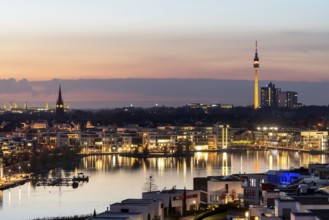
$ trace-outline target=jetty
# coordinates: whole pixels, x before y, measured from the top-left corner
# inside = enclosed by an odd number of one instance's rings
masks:
[[[84,176],[84,174],[83,173],[79,173],[78,176],[74,176],[71,178],[51,178],[47,177],[43,178],[33,178],[31,182],[37,186],[72,186],[73,188],[77,188],[79,184],[79,182],[89,182],[89,176]]]

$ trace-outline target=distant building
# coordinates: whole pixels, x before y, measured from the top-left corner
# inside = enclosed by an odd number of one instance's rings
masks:
[[[1,150],[0,153],[0,182],[1,180],[4,176],[4,169],[3,158],[3,154]]]
[[[232,139],[233,139],[230,126],[228,125],[216,125],[215,132],[216,130],[217,144],[217,148],[223,149],[227,149],[230,145],[231,146]]]
[[[203,109],[205,110],[213,108],[228,109],[232,109],[233,107],[233,105],[231,104],[210,104],[194,103],[190,103],[189,105],[188,103],[188,108],[195,109]]]
[[[245,178],[245,180],[242,184],[242,187],[244,191],[243,196],[239,197],[241,202],[243,202],[245,207],[247,207],[250,205],[259,205],[261,201],[262,191],[262,184],[265,183],[265,182],[267,178],[266,174],[262,174],[256,173],[254,174],[243,174],[239,175],[240,177]]]
[[[256,42],[256,47],[255,52],[254,63],[253,65],[255,73],[254,84],[254,109],[258,109],[259,107],[259,88],[258,77],[259,63],[259,59],[257,45],[257,40]]]
[[[302,146],[306,149],[320,151],[327,151],[328,149],[328,131],[303,131],[301,132],[302,142]]]
[[[280,107],[293,108],[301,106],[301,105],[298,101],[298,93],[293,91],[281,91],[281,89],[280,88],[276,88],[274,83],[270,82],[266,87],[261,87],[261,107],[272,107],[270,108],[276,107]]]
[[[279,107],[283,107],[292,108],[297,106],[298,104],[298,94],[299,93],[290,91],[287,91],[283,92],[279,92],[278,97],[278,105]]]
[[[275,88],[275,83],[274,85],[271,81],[266,87],[262,87],[261,90],[261,107],[278,107],[278,95],[280,91],[280,89]]]
[[[61,86],[59,87],[58,98],[56,104],[56,115],[57,119],[63,119],[64,115],[64,102],[62,98],[61,87]]]
[[[182,215],[183,213],[182,200],[183,202],[184,189],[176,189],[174,186],[173,188],[168,190],[166,189],[159,191],[143,192],[142,197],[144,199],[146,199],[158,201],[162,201],[163,205],[164,215],[169,214],[169,212],[171,212],[178,215]],[[186,205],[187,211],[189,211],[198,210],[198,209],[200,205],[200,191],[198,190],[186,190]],[[170,202],[171,204],[171,209],[170,206]]]
[[[45,129],[49,126],[48,125],[47,121],[39,121],[32,123],[31,128],[34,129]]]

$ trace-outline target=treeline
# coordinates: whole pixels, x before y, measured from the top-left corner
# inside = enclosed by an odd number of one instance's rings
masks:
[[[61,147],[63,148],[48,149],[44,149],[32,153],[30,161],[30,171],[36,173],[60,167],[65,169],[69,169],[73,166],[75,161],[79,161],[80,157],[78,154],[80,150],[78,147]]]
[[[194,124],[211,125],[216,123],[225,124],[229,124],[235,127],[244,127],[248,128],[257,126],[261,124],[275,124],[276,126],[287,127],[315,128],[320,125],[327,122],[329,115],[329,106],[307,106],[295,109],[281,108],[262,108],[255,111],[252,107],[235,107],[231,109],[223,109],[218,107],[210,108],[168,107],[136,108],[131,107],[114,109],[90,110],[75,110],[65,113],[65,118],[60,122],[72,122],[79,123],[83,128],[89,120],[94,125],[112,125],[123,126],[127,124],[137,124],[144,127],[152,127],[160,125],[196,125]],[[15,130],[17,128],[22,127],[22,123],[43,120],[47,121],[50,126],[57,121],[55,113],[43,112],[28,114],[16,114],[8,112],[0,115],[0,122],[3,122],[3,126],[0,127],[0,131],[6,132]]]

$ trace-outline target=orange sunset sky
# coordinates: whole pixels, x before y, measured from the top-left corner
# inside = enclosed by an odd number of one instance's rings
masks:
[[[255,41],[258,40],[260,61],[260,80],[269,81],[289,81],[318,82],[329,81],[328,68],[329,40],[329,2],[324,0],[313,2],[305,0],[287,1],[282,0],[265,2],[260,0],[240,1],[202,0],[161,0],[157,1],[147,0],[92,0],[52,0],[48,1],[28,0],[0,1],[0,78],[4,80],[11,78],[18,80],[25,79],[29,81],[45,81],[53,79],[72,79],[153,78],[210,79],[253,80],[252,62],[255,48]],[[2,93],[0,96],[17,98],[19,93]],[[33,85],[33,92],[39,91],[37,87]],[[70,92],[71,97],[77,96]]]

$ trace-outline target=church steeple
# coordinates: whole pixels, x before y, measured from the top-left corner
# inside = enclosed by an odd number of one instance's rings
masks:
[[[59,90],[58,94],[57,105],[63,105],[64,103],[62,97],[61,89],[61,85],[59,85]]]
[[[59,119],[63,118],[64,114],[64,102],[62,97],[61,86],[60,84],[59,89],[58,96],[56,104],[56,115]]]

